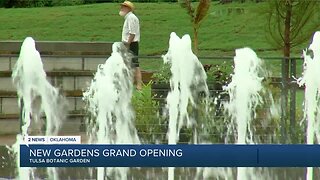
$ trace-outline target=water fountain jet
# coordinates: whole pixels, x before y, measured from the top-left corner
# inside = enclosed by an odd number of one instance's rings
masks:
[[[262,89],[262,83],[263,78],[259,76],[260,67],[261,63],[261,59],[257,57],[255,52],[249,48],[236,49],[236,55],[234,58],[234,73],[232,76],[232,80],[224,89],[228,92],[229,96],[229,102],[225,103],[224,106],[226,111],[231,118],[232,125],[236,126],[236,144],[247,144],[253,143],[251,130],[250,123],[253,117],[252,116],[255,112],[256,107],[261,103],[262,103],[262,99],[259,93]],[[237,180],[247,179],[247,173],[246,168],[239,167],[237,170]]]
[[[133,80],[131,66],[131,59],[132,55],[129,54],[123,44],[117,42],[112,45],[113,52],[104,64],[99,65],[96,73],[87,91],[83,93],[84,99],[87,104],[87,109],[91,116],[88,120],[88,128],[87,132],[89,136],[89,143],[100,144],[141,144],[133,122],[134,118],[134,113],[131,104],[131,100],[133,88]],[[97,179],[101,180],[114,174],[116,179],[127,179],[128,168],[105,168],[99,167],[97,174]]]
[[[320,66],[320,30],[314,34],[312,44],[308,47],[313,53],[313,58],[307,53],[307,49],[303,51],[304,62],[304,66],[303,77],[298,79],[298,85],[301,86],[305,85],[304,117],[307,123],[307,127],[306,132],[307,133],[306,138],[307,144],[315,144],[315,136],[319,144],[320,140],[320,131],[319,127],[320,123],[319,118],[320,107],[319,104],[320,82],[320,70],[319,72]],[[307,168],[306,179],[311,180],[313,179],[313,170],[312,166]]]
[[[170,79],[170,90],[166,99],[167,103],[166,107],[169,115],[169,124],[167,136],[168,138],[168,144],[176,144],[179,140],[179,135],[180,131],[183,126],[191,127],[196,125],[196,119],[192,119],[188,113],[188,105],[191,105],[194,109],[197,105],[197,100],[199,93],[203,92],[208,97],[209,91],[206,82],[207,77],[203,67],[196,56],[193,53],[191,47],[191,39],[189,35],[185,35],[180,39],[173,31],[170,35],[169,46],[167,54],[163,56],[164,63],[169,63],[171,66],[170,70],[172,75]],[[169,167],[168,172],[168,180],[174,180],[174,168]],[[197,143],[197,137],[194,138],[194,143]]]
[[[59,90],[51,85],[47,80],[40,54],[36,49],[35,42],[31,37],[27,37],[22,44],[19,57],[14,67],[12,74],[13,83],[17,89],[20,108],[22,108],[21,118],[22,122],[21,133],[17,135],[16,143],[11,148],[15,155],[17,164],[18,174],[17,179],[24,179],[35,178],[34,175],[33,168],[20,168],[19,160],[20,144],[24,144],[24,139],[30,132],[30,126],[33,121],[38,122],[40,121],[42,116],[45,115],[45,135],[57,135],[62,124],[66,116],[65,110],[67,105],[66,99],[59,94]],[[58,179],[57,168],[47,168],[47,171],[49,178]],[[36,102],[40,100],[40,103]]]

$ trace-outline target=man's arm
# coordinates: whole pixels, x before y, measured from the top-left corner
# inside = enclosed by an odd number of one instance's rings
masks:
[[[131,43],[133,42],[135,35],[136,34],[130,34],[127,42],[123,42],[127,48],[129,48]]]
[[[135,35],[136,34],[130,34],[128,40],[127,44],[128,42],[128,46],[129,45],[133,42]]]

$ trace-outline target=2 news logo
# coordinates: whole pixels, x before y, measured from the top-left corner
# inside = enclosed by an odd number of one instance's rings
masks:
[[[23,137],[23,141],[26,145],[33,144],[81,144],[81,136],[25,136]]]

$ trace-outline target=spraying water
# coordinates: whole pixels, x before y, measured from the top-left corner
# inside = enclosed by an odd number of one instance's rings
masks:
[[[22,123],[21,134],[17,134],[17,140],[12,149],[15,154],[16,158],[18,173],[17,179],[35,179],[33,169],[29,168],[20,168],[19,160],[20,148],[20,144],[24,144],[23,138],[28,135],[30,125],[33,121],[38,122],[43,114],[46,116],[45,123],[46,124],[45,135],[57,135],[62,122],[65,118],[65,114],[63,109],[65,109],[66,103],[65,99],[59,95],[59,90],[50,85],[50,84],[46,79],[46,74],[44,70],[40,55],[35,46],[35,42],[31,37],[27,37],[23,42],[18,60],[13,70],[12,76],[13,82],[17,89],[17,92],[20,104],[20,108],[22,108]],[[55,168],[47,168],[48,175],[50,179],[58,179],[58,175]],[[41,101],[40,106],[35,105],[39,100]]]
[[[185,124],[188,128],[196,124],[196,120],[189,117],[187,109],[189,104],[194,107],[196,106],[196,98],[200,92],[204,92],[208,96],[208,88],[206,82],[206,75],[202,65],[201,64],[198,59],[193,53],[191,47],[191,40],[189,35],[185,35],[180,39],[173,31],[170,35],[168,54],[163,55],[164,63],[169,63],[171,66],[171,70],[172,76],[170,80],[170,85],[171,89],[167,97],[167,103],[166,107],[169,113],[168,141],[169,144],[176,144],[179,140],[179,134],[181,129]],[[168,171],[168,180],[174,180],[174,168],[170,167]],[[195,138],[194,142],[197,143]]]
[[[317,117],[319,112],[319,102],[320,80],[320,70],[319,72],[320,66],[320,33],[319,31],[314,34],[313,40],[310,46],[309,45],[309,50],[312,50],[313,54],[313,58],[307,54],[307,50],[303,51],[304,59],[304,68],[303,77],[299,78],[298,81],[299,86],[305,85],[305,100],[304,105],[305,111],[305,118],[307,122],[307,144],[315,144],[315,135],[317,138],[318,143],[320,139],[319,122],[319,117]],[[313,179],[313,168],[308,166],[307,170],[306,179],[311,180]]]
[[[134,113],[131,104],[132,91],[133,87],[132,83],[131,56],[126,50],[126,49],[122,43],[114,43],[112,47],[113,52],[104,64],[99,65],[96,73],[91,83],[91,85],[84,94],[84,99],[87,103],[87,108],[91,116],[88,121],[89,128],[88,131],[90,143],[105,144],[139,144],[140,142],[134,124]],[[103,180],[107,176],[115,175],[114,179],[127,179],[128,168],[98,168],[97,179]]]
[[[263,78],[259,77],[259,73],[261,61],[257,56],[255,52],[249,48],[236,49],[236,55],[234,58],[234,66],[235,64],[234,73],[232,76],[232,80],[227,87],[224,87],[228,92],[230,98],[229,102],[225,104],[225,108],[228,113],[231,117],[232,124],[236,125],[237,137],[236,144],[246,144],[252,142],[252,134],[250,130],[250,122],[252,118],[252,112],[254,112],[258,104],[262,102],[259,92],[262,90],[262,86],[261,82]],[[237,175],[237,180],[248,179],[247,174],[245,168],[238,168]]]

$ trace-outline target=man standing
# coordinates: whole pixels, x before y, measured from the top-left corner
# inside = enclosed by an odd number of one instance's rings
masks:
[[[139,90],[143,89],[142,88],[142,80],[141,73],[138,60],[139,49],[140,33],[140,29],[139,20],[133,12],[134,10],[134,5],[132,2],[128,1],[124,1],[121,5],[121,6],[119,14],[121,16],[125,19],[122,32],[122,41],[126,46],[133,54],[135,56],[132,60],[133,67],[135,71],[134,80],[135,78],[136,88]]]

